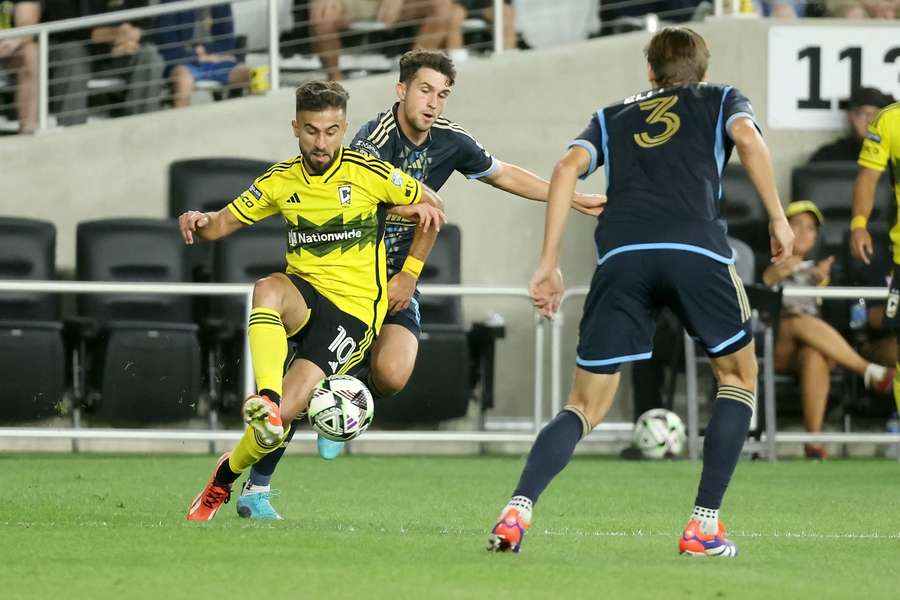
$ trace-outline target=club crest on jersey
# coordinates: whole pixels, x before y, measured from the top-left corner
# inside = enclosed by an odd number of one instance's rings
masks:
[[[351,185],[343,185],[338,188],[338,193],[341,206],[345,207],[349,207],[351,203]]]
[[[399,170],[394,170],[391,176],[391,182],[396,188],[401,188],[403,184],[403,176]]]

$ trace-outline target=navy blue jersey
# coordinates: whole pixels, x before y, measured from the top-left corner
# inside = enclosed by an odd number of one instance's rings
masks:
[[[425,142],[420,146],[413,144],[402,132],[395,117],[400,103],[395,103],[391,109],[382,113],[361,127],[351,143],[351,147],[389,162],[437,192],[454,171],[458,171],[471,180],[491,175],[497,168],[496,161],[471,135],[458,125],[442,117],[436,119]],[[401,270],[414,236],[415,223],[392,215],[388,215],[384,239],[386,244],[388,277]]]
[[[588,127],[571,143],[586,149],[591,154],[591,164],[585,177],[602,164],[606,169],[608,202],[599,220],[595,236],[599,263],[620,252],[667,248],[697,252],[728,264],[734,261],[726,239],[726,226],[720,214],[721,175],[734,147],[728,130],[735,119],[745,116],[755,121],[751,102],[738,90],[730,86],[700,83],[640,93],[599,111],[592,117]]]

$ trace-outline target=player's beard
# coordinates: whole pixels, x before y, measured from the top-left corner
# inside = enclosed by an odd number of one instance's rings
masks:
[[[330,154],[328,160],[320,167],[317,166],[309,160],[304,161],[309,173],[313,175],[320,175],[326,172],[331,167],[334,162],[337,152]],[[313,155],[311,151],[308,155],[311,159]],[[324,151],[322,154],[326,154]]]

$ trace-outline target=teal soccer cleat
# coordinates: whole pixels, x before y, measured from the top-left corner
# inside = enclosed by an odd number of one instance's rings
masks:
[[[242,488],[242,493],[237,499],[237,512],[240,517],[247,518],[265,520],[284,520],[275,510],[270,503],[271,496],[278,494],[278,491],[270,491],[254,493],[244,495],[243,490],[249,483],[245,482]]]
[[[344,442],[333,441],[319,435],[317,439],[317,445],[319,456],[325,460],[333,460],[339,456],[343,450],[344,446]]]

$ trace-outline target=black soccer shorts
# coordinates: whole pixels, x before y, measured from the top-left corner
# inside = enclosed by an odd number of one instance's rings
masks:
[[[317,365],[327,376],[346,372],[363,361],[375,336],[370,326],[357,318],[342,311],[318,291],[308,282],[297,275],[289,274],[288,276],[303,297],[310,311],[307,321],[301,329],[288,339],[297,345],[297,353],[294,359],[303,358]]]

